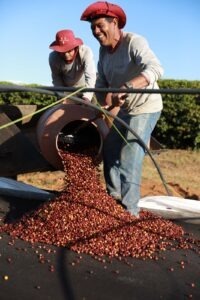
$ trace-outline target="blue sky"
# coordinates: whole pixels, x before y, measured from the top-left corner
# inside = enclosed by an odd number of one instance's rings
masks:
[[[0,0],[0,39],[1,43],[0,62],[0,81],[13,81],[25,83],[36,83],[44,85],[51,85],[51,75],[48,63],[48,57],[50,52],[49,45],[54,39],[56,32],[62,29],[72,29],[77,37],[82,38],[85,44],[92,48],[97,64],[98,58],[98,52],[99,44],[94,38],[91,33],[89,22],[80,21],[80,17],[85,8],[94,1],[84,0],[72,0],[74,1],[60,0],[53,1],[45,0]],[[123,31],[135,32],[146,37],[152,49],[161,61],[165,71],[163,78],[194,80],[200,80],[200,0],[142,0],[138,1],[132,0],[121,0],[113,2],[122,7],[126,13],[127,17],[127,23]]]

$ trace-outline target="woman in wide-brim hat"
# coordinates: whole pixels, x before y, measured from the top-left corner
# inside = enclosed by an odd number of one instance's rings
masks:
[[[61,30],[56,33],[55,41],[50,44],[49,48],[53,50],[49,56],[49,63],[51,70],[52,80],[53,86],[76,87],[81,87],[94,88],[95,83],[96,79],[96,70],[95,63],[92,51],[88,46],[84,45],[83,41],[79,38],[75,37],[73,31],[68,29],[64,30]],[[87,93],[83,93],[83,98],[91,101],[94,93],[89,93],[85,92]]]

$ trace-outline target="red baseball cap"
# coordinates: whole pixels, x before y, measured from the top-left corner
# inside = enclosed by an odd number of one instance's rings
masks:
[[[82,14],[80,19],[86,21],[91,21],[99,16],[99,17],[103,16],[114,17],[118,19],[119,24],[119,28],[123,28],[125,26],[126,22],[126,15],[122,8],[115,4],[110,3],[101,1],[98,1],[88,6]]]
[[[75,38],[73,31],[69,30],[61,30],[56,33],[56,40],[50,44],[49,48],[54,50],[58,52],[66,52],[71,50],[83,44],[83,41],[79,38]]]

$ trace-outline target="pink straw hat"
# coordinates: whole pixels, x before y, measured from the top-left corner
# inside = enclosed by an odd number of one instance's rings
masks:
[[[53,51],[62,52],[67,52],[83,44],[83,42],[80,38],[76,38],[74,35],[73,31],[69,30],[61,30],[56,33],[56,37],[55,41],[50,44],[49,48],[55,50]]]

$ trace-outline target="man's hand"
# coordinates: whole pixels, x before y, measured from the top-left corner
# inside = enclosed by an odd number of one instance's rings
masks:
[[[124,93],[113,93],[112,96],[112,105],[116,107],[120,107],[124,104],[126,99],[128,96],[128,94]]]

